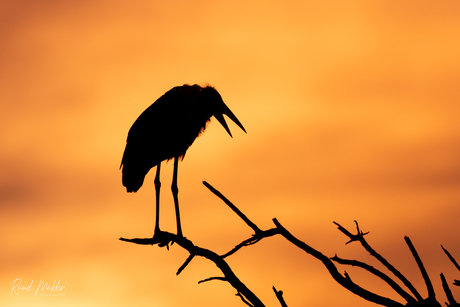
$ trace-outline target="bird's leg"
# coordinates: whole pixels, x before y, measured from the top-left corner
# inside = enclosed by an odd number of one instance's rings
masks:
[[[174,157],[174,164],[173,177],[171,189],[173,194],[174,201],[176,214],[177,235],[177,236],[182,237],[182,233],[180,219],[179,207],[178,198],[177,176],[178,172],[178,157]]]
[[[156,172],[156,176],[154,182],[156,193],[156,213],[155,222],[154,235],[160,232],[159,223],[159,213],[160,209],[159,205],[160,199],[160,191],[161,183],[159,178],[160,176],[160,171],[161,161],[157,166]]]

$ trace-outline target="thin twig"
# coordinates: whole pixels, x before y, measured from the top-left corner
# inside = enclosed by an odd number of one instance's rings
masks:
[[[246,300],[244,296],[240,293],[239,292],[235,295],[241,298],[240,299],[242,300],[243,304],[244,303],[250,307],[254,307],[250,302]]]
[[[258,227],[243,214],[236,206],[232,203],[222,194],[208,183],[205,181],[203,181],[203,184],[213,193],[221,199],[239,216],[247,225],[253,229],[256,234],[261,231]]]
[[[279,290],[280,291],[276,290],[275,286],[272,287],[274,288],[272,288],[275,293],[276,296],[282,307],[288,307],[283,297],[283,291]]]
[[[296,238],[278,222],[276,218],[273,221],[279,230],[281,235],[296,246],[309,254],[313,256],[322,262],[328,270],[330,274],[337,282],[348,290],[357,295],[369,301],[386,306],[393,307],[403,307],[404,305],[391,299],[378,295],[367,290],[359,286],[350,280],[347,274],[343,275],[339,273],[335,265],[328,257]]]
[[[190,254],[188,258],[186,260],[181,266],[176,273],[176,275],[179,275],[191,261],[195,256],[194,254]]]
[[[256,234],[238,244],[231,250],[221,257],[225,258],[233,254],[243,247],[252,245],[258,242],[262,239],[268,237],[278,234],[279,234],[279,232],[277,228],[273,228],[271,229],[257,232]]]
[[[427,287],[428,294],[428,298],[432,298],[433,299],[435,298],[435,294],[433,286],[426,270],[421,259],[418,254],[409,237],[405,236],[404,238],[420,270],[424,280]]]
[[[460,271],[460,266],[452,255],[441,245],[442,248],[448,257],[458,270]]]
[[[351,233],[339,224],[335,222],[333,223],[338,226],[340,231],[341,231],[351,239],[348,243],[352,241],[359,241],[364,248],[374,257],[392,272],[397,278],[401,280],[406,287],[410,290],[418,301],[422,301],[423,299],[416,289],[402,273],[401,273],[382,256],[373,249],[367,242],[364,238],[364,234],[368,234],[361,231],[360,232],[357,222],[355,221],[358,230],[358,234],[356,235],[351,234]]]
[[[218,280],[227,282],[227,280],[223,277],[209,277],[211,278],[207,278],[199,281],[198,284],[199,284],[210,281],[214,280]]]
[[[357,234],[355,235],[350,232],[345,228],[336,222],[332,222],[337,225],[339,230],[349,237],[351,239],[345,244],[348,244],[355,241],[361,241],[363,238],[363,236],[369,234],[369,232],[363,233],[364,232],[360,231],[359,226],[356,220],[353,222],[355,222],[357,229]]]
[[[415,303],[416,299],[414,298],[400,287],[399,285],[388,276],[382,272],[375,268],[365,263],[355,260],[349,260],[340,258],[336,255],[330,259],[337,262],[341,264],[350,265],[360,267],[368,271],[376,276],[380,278],[384,281],[391,287],[402,297],[409,303]]]
[[[442,283],[443,288],[449,303],[447,306],[459,306],[459,305],[454,298],[452,293],[444,276],[442,272],[440,275],[440,276]]]
[[[150,245],[173,241],[193,255],[204,257],[215,263],[215,264],[221,271],[224,275],[225,280],[233,286],[247,301],[251,302],[251,306],[256,307],[263,307],[265,306],[255,294],[248,288],[239,279],[234,273],[228,264],[221,256],[210,250],[196,246],[189,240],[187,238],[166,232],[161,232],[153,238],[131,239],[120,238],[120,240],[133,243],[145,245]]]

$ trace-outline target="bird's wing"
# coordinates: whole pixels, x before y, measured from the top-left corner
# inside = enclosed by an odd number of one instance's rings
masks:
[[[183,154],[193,141],[183,139],[190,133],[189,128],[194,117],[193,102],[193,88],[175,87],[166,93],[158,99],[143,112],[134,123],[128,133],[127,144],[122,161],[123,166],[127,161],[137,160],[141,160],[143,164],[147,164],[150,168],[160,163],[161,161],[171,159],[175,156],[179,156]]]

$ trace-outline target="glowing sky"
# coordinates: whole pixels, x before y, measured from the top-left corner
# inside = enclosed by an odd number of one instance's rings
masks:
[[[372,261],[358,245],[343,245],[348,239],[336,230],[333,220],[352,230],[357,219],[372,245],[412,280],[424,296],[426,289],[402,237],[410,236],[426,265],[442,304],[446,300],[440,288],[439,273],[443,272],[450,282],[460,277],[440,248],[441,244],[460,260],[458,221],[460,214],[460,39],[460,2],[454,1],[142,1],[119,3],[111,1],[5,1],[0,2],[0,243],[0,306],[244,306],[230,286],[217,280],[198,285],[199,280],[220,274],[211,263],[196,258],[178,278],[174,273],[189,255],[175,245],[169,250],[119,242],[118,237],[147,237],[153,234],[154,210],[153,173],[148,175],[141,191],[128,195],[122,185],[119,167],[129,128],[140,113],[171,87],[185,83],[212,84],[249,133],[245,134],[230,121],[231,139],[214,119],[204,134],[192,145],[179,169],[179,194],[184,234],[198,244],[223,253],[251,235],[250,229],[200,183],[205,179],[230,199],[261,228],[270,228],[274,217],[299,238],[331,257],[337,252],[340,256]],[[319,261],[274,237],[240,252],[228,259],[236,274],[269,306],[279,306],[270,287],[283,289],[288,306],[372,306],[336,284]],[[36,297],[32,291],[11,295],[11,282],[20,277],[25,284],[58,281],[65,286],[65,297]],[[162,167],[162,228],[174,232],[173,202],[169,189],[173,166],[171,162]],[[349,267],[343,267],[354,279],[377,293],[401,300],[385,286]],[[460,299],[458,286],[453,293]]]

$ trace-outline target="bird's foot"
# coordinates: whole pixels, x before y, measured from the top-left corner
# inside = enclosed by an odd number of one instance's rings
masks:
[[[174,242],[174,235],[170,233],[159,230],[155,230],[154,234],[152,238],[152,239],[154,243],[152,244],[158,244],[159,247],[164,247],[166,246],[169,251],[169,243],[171,243],[171,246]]]

